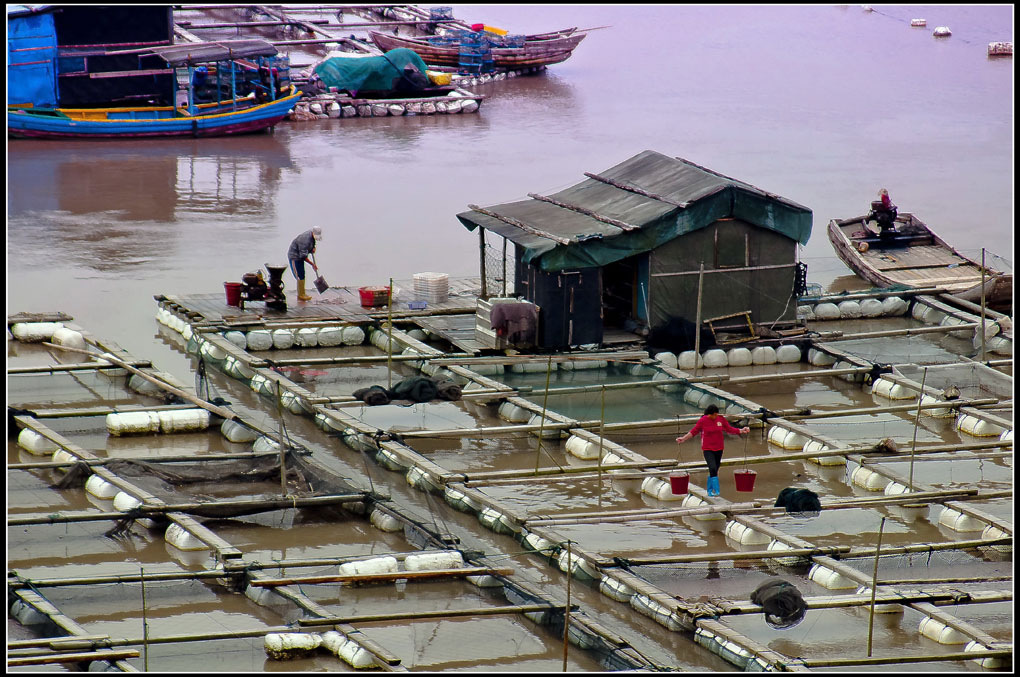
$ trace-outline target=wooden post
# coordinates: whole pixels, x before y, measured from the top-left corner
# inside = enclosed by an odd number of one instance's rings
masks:
[[[913,475],[915,458],[917,430],[919,423],[919,419],[924,390],[924,384],[926,379],[927,367],[925,367],[922,374],[922,379],[918,395],[918,405],[915,417],[909,470],[908,489],[911,493],[914,491],[913,480]]]
[[[704,264],[702,260],[700,266],[699,273],[697,302],[695,332],[695,344],[694,373],[697,375],[699,365],[700,353],[700,336],[702,305],[703,282],[704,276]]]
[[[535,473],[539,473],[540,464],[540,460],[544,435],[543,435],[546,417],[549,388],[551,377],[551,371],[552,359],[550,355],[547,367],[546,392],[543,401],[543,405],[538,435],[538,446],[536,454],[536,462]]]
[[[986,306],[985,283],[985,275],[986,271],[985,264],[985,249],[982,247],[981,274],[982,272],[981,283],[981,325],[980,329],[981,333],[981,362],[986,362],[986,356],[985,313]]]
[[[392,389],[392,334],[393,330],[392,315],[392,304],[393,282],[392,277],[389,280],[387,312],[388,330],[387,359],[388,389]]]
[[[570,617],[571,599],[571,582],[572,576],[571,545],[571,541],[567,539],[567,563],[566,604],[564,615],[563,648],[563,672],[567,671],[569,621]]]
[[[141,597],[142,607],[142,627],[143,633],[144,667],[144,671],[148,673],[148,632],[145,589],[145,585],[144,568],[140,568]]]
[[[487,287],[485,253],[485,230],[479,226],[479,244],[481,283],[480,298],[487,301],[489,297]]]
[[[279,454],[281,491],[281,496],[286,497],[288,494],[286,484],[285,456],[287,446],[284,442],[282,393],[280,381],[276,379],[276,399],[279,428],[280,449]]]
[[[507,295],[507,240],[504,236],[503,241],[503,253],[502,257],[503,271],[503,275],[502,296],[505,298]]]
[[[877,591],[877,586],[878,570],[882,537],[886,518],[884,515],[881,520],[877,540],[871,588],[871,594],[868,635],[867,648],[867,656],[870,658],[872,654],[873,632],[875,608],[875,599]]]

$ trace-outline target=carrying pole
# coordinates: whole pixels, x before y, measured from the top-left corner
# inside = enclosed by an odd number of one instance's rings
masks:
[[[551,377],[552,356],[550,355],[548,359],[546,385],[540,424],[538,434],[538,445],[536,455],[536,460],[535,475],[539,472],[546,417],[549,388]]]

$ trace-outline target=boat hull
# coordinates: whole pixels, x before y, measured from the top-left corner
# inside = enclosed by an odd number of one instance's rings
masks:
[[[983,282],[985,303],[991,308],[1012,309],[1012,275],[986,266],[983,280],[981,264],[955,250],[912,214],[901,214],[897,219],[897,228],[901,233],[893,243],[886,244],[864,225],[866,217],[830,221],[827,231],[828,237],[840,259],[857,275],[875,286],[884,288],[899,285],[916,288],[936,287],[968,301],[980,302]]]
[[[162,137],[214,137],[255,133],[273,127],[289,113],[301,96],[299,91],[277,100],[235,111],[187,116],[122,119],[77,119],[52,115],[33,114],[30,110],[8,110],[8,136],[12,138],[51,139],[123,139]]]
[[[491,51],[494,68],[510,70],[551,65],[562,62],[569,58],[576,47],[585,37],[586,33],[573,33],[552,38],[526,41],[524,47],[516,48],[493,47]],[[425,40],[408,38],[374,32],[370,32],[371,40],[383,51],[399,48],[407,48],[417,52],[427,64],[433,65],[457,67],[460,63],[460,53],[458,45],[446,46],[431,45]]]

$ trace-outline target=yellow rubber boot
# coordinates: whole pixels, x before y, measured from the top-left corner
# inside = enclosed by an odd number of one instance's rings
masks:
[[[305,280],[300,280],[300,278],[297,282],[297,289],[298,293],[297,297],[299,301],[305,302],[309,301],[313,298],[305,293]]]

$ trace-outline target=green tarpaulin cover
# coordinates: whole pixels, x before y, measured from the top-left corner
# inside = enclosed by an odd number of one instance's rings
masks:
[[[327,87],[335,87],[340,90],[347,90],[354,96],[359,91],[392,91],[400,86],[405,67],[411,66],[424,76],[427,66],[419,55],[410,49],[396,48],[381,56],[370,56],[334,57],[326,60],[315,67],[314,71]]]

